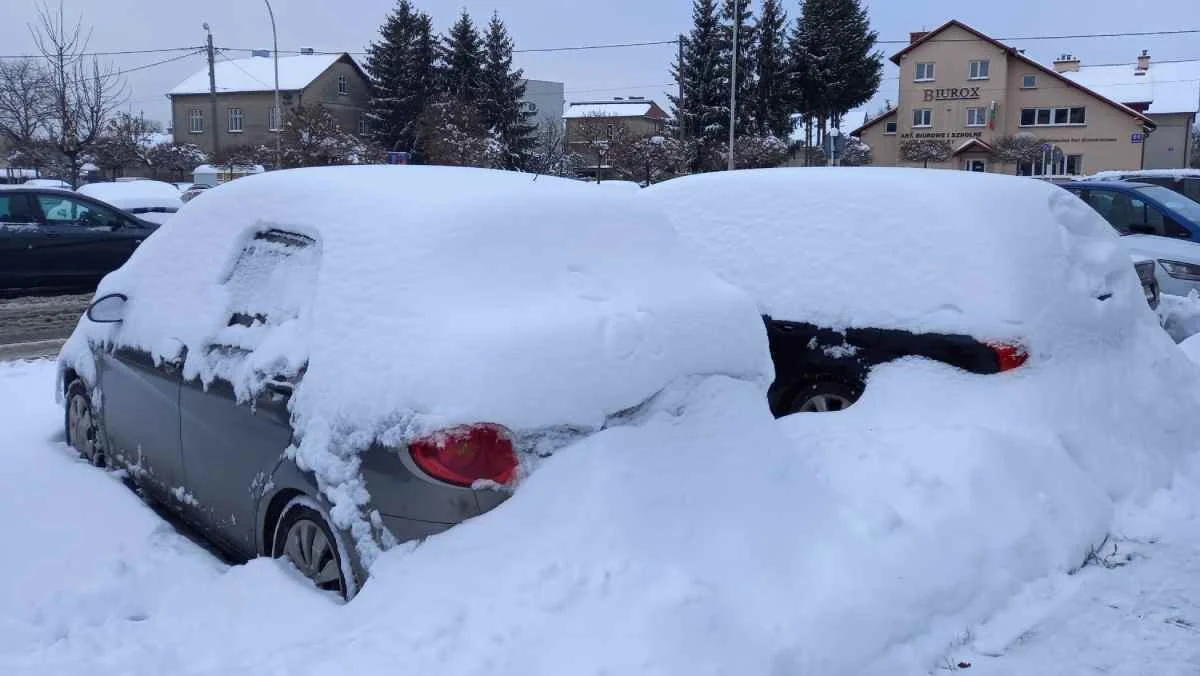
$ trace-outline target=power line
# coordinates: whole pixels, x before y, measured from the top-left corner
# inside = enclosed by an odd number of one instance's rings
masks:
[[[1184,29],[1180,30],[1131,32],[1083,34],[1069,35],[1051,35],[992,38],[998,41],[1014,41],[1053,40],[1126,37],[1138,37],[1193,34],[1200,33],[1200,29]],[[979,38],[935,38],[925,42],[976,42]],[[876,44],[911,44],[912,40],[879,40]]]
[[[264,82],[240,66],[236,61],[229,58],[219,50],[217,50],[217,55],[221,57],[226,62],[232,65],[248,77],[257,82],[265,87],[271,88],[273,86]]]
[[[204,48],[197,46],[192,46],[188,47],[179,47],[141,50],[135,50],[84,52],[77,55],[82,57],[105,56],[134,55],[160,53],[191,51]],[[44,58],[43,54],[26,54],[22,55],[0,55],[0,59],[35,59]]]
[[[202,50],[196,50],[188,53],[179,55],[162,60],[122,70],[117,71],[116,75],[124,75],[130,73],[135,72],[162,65],[200,54]]]

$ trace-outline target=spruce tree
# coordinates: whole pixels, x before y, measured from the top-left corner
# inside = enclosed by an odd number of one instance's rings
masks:
[[[829,48],[830,61],[828,65],[829,81],[829,94],[828,111],[834,122],[838,122],[846,112],[869,101],[879,88],[882,70],[882,54],[876,50],[877,33],[871,30],[867,12],[861,5],[861,0],[817,0],[824,8],[822,12],[824,23],[833,42]]]
[[[513,43],[505,26],[494,12],[484,38],[483,61],[481,80],[481,95],[477,105],[481,124],[501,143],[505,168],[514,169],[524,168],[537,142],[534,133],[538,127],[529,120],[535,114],[522,110],[522,101],[526,89],[522,70],[513,68]]]
[[[809,163],[812,157],[811,147],[820,143],[821,138],[820,129],[828,107],[827,39],[819,12],[822,8],[819,0],[801,0],[800,11],[788,41],[788,77],[789,97],[793,109],[800,114],[805,136],[805,164]],[[814,129],[818,132],[814,139]]]
[[[754,56],[755,75],[754,108],[753,114],[760,134],[771,135],[786,141],[795,127],[791,116],[794,111],[790,96],[786,31],[787,17],[780,4],[780,0],[764,0],[757,26],[758,41]]]
[[[693,28],[682,39],[682,59],[673,64],[672,72],[682,89],[682,98],[675,95],[668,95],[682,137],[695,143],[696,149],[692,170],[704,170],[715,168],[714,156],[727,141],[722,138],[722,131],[727,129],[728,105],[728,67],[721,67],[722,49],[722,28],[715,0],[693,0]]]
[[[442,41],[440,52],[440,80],[442,92],[461,105],[476,105],[481,96],[481,89],[483,62],[482,40],[465,8]]]
[[[399,0],[397,6],[380,29],[381,40],[368,46],[365,69],[372,83],[372,93],[368,115],[371,121],[372,139],[384,149],[414,152],[417,138],[417,123],[425,108],[434,95],[436,83],[434,76],[435,46],[430,16],[415,9],[410,0]]]

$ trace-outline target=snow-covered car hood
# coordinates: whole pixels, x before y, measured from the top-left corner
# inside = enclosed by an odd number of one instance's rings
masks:
[[[1123,322],[1124,306],[1144,302],[1133,268],[1116,235],[1102,218],[1070,193],[1043,182],[1009,176],[896,168],[800,168],[711,173],[675,179],[649,187],[638,196],[659,205],[687,244],[722,277],[747,290],[765,312],[779,318],[842,327],[868,326],[970,334],[983,338],[1026,338],[1044,347],[1072,331],[1095,331],[1098,321]],[[1102,304],[1097,299],[1110,293],[1116,302]]]

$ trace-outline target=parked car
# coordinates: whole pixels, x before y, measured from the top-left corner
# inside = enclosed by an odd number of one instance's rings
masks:
[[[78,192],[116,206],[145,220],[161,225],[184,204],[179,191],[173,184],[153,180],[137,179],[138,180],[89,183],[79,188]]]
[[[1200,290],[1200,205],[1181,194],[1161,186],[1124,181],[1102,180],[1098,181],[1079,181],[1060,186],[1076,195],[1093,208],[1121,234],[1132,253],[1158,261],[1156,276],[1161,293],[1185,296],[1193,289]]]
[[[1095,301],[1111,303],[1118,287],[1128,283],[1129,297],[1140,298],[1129,257],[1105,223],[1083,205],[1050,184],[1009,176],[887,168],[809,168],[714,173],[673,179],[645,189],[641,195],[659,205],[684,240],[718,275],[748,291],[758,303],[767,327],[776,376],[768,397],[774,415],[842,410],[862,396],[872,371],[888,361],[916,357],[934,360],[974,374],[999,374],[1023,367],[1032,353],[1050,350],[1055,332],[1074,330],[1071,316]],[[1067,285],[1073,294],[1046,301],[1047,287]],[[1087,254],[1063,247],[1095,240],[1096,253]],[[1098,276],[1081,270],[1094,264],[1108,271]],[[1057,311],[1047,305],[1072,302],[1078,303]],[[1048,318],[1059,311],[1058,325]],[[1077,289],[1084,277],[1093,281]]]
[[[105,275],[121,266],[138,246],[157,226],[110,205],[72,191],[21,186],[0,186],[0,293],[13,293],[92,290]]]
[[[204,184],[191,184],[182,191],[181,200],[185,203],[190,201],[212,187]]]
[[[497,506],[529,467],[556,450],[612,426],[639,425],[638,408],[668,387],[687,387],[699,377],[731,377],[766,386],[770,365],[764,333],[750,299],[706,270],[684,250],[663,218],[630,196],[563,179],[448,167],[359,166],[287,170],[238,179],[182,211],[124,266],[107,277],[59,359],[67,439],[87,460],[126,468],[147,494],[168,505],[234,557],[285,556],[318,586],[351,597],[366,577],[366,566],[381,547],[438,533]]]
[[[1115,180],[1128,181],[1159,186],[1170,189],[1183,195],[1196,202],[1200,202],[1200,170],[1190,169],[1179,169],[1177,170],[1152,170],[1125,172],[1102,172],[1091,178],[1095,180]]]
[[[1160,289],[1157,279],[1157,261],[1138,254],[1132,254],[1136,270],[1147,302],[1152,309],[1157,309],[1160,301]]]
[[[24,187],[31,188],[55,188],[67,190],[71,190],[72,186],[65,181],[58,179],[37,178],[26,180],[23,184]]]

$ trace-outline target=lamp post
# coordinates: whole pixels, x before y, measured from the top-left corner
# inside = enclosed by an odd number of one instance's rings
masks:
[[[733,7],[733,27],[731,61],[730,103],[728,155],[727,169],[731,171],[735,169],[735,157],[734,153],[736,110],[737,67],[738,57],[738,38],[740,31],[740,15],[739,0],[734,0]]]
[[[268,11],[272,27],[273,41],[274,81],[275,139],[275,169],[279,169],[281,164],[282,111],[280,105],[278,60],[279,56],[275,18],[269,0],[264,0]]]

